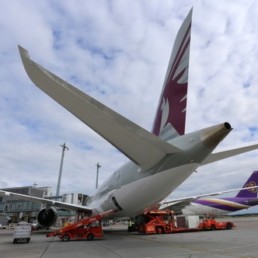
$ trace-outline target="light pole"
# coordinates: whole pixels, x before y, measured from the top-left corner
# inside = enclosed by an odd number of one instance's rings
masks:
[[[96,164],[97,168],[96,181],[96,190],[98,187],[98,182],[99,168],[102,166],[98,163]]]
[[[59,145],[62,147],[62,153],[60,167],[59,171],[58,184],[57,182],[56,196],[59,196],[60,192],[61,179],[62,175],[63,163],[65,151],[66,149],[68,150],[70,149],[66,146],[65,142],[63,145]]]

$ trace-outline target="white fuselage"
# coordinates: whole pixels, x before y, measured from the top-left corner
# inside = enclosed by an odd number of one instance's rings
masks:
[[[210,205],[206,205],[198,203],[193,202],[189,205],[182,209],[182,213],[185,215],[203,215],[207,214],[222,215],[227,214],[234,211],[229,208],[235,207],[235,211],[249,208],[250,206],[246,204],[241,203],[228,200],[218,199],[212,198],[214,199],[208,199],[208,198],[204,200],[211,200],[216,203],[220,203],[224,205],[225,207],[224,209],[215,204],[213,207],[212,202]],[[228,209],[226,208],[228,205]]]
[[[168,155],[163,160],[150,170],[142,171],[139,166],[132,162],[127,163],[116,171],[98,190],[95,195],[91,197],[86,205],[99,212],[103,212],[111,210],[117,210],[116,216],[135,216],[143,213],[147,209],[152,208],[171,193],[175,189],[200,166],[201,162],[210,154],[222,138],[229,133],[230,130],[224,123],[216,126],[211,127],[175,138],[170,143],[180,149],[180,152]]]
[[[162,171],[156,174],[145,177],[131,182],[127,184],[121,185],[117,188],[113,189],[108,193],[99,198],[95,198],[89,205],[95,208],[97,207],[98,212],[101,212],[113,209],[118,210],[115,216],[135,216],[143,213],[147,207],[152,207],[156,205],[173,191],[177,187],[189,176],[195,171],[199,164],[194,163]],[[112,199],[114,196],[121,209],[119,210]]]
[[[196,203],[192,203],[186,207],[183,210],[182,208],[182,213],[185,215],[202,215],[209,214],[220,215],[228,213],[229,212],[221,209],[220,209],[203,205]]]

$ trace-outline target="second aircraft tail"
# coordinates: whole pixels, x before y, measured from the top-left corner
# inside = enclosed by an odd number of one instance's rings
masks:
[[[252,198],[256,198],[257,196],[257,188],[252,188],[254,189],[250,189],[240,190],[236,196],[237,197],[248,198],[248,197]],[[258,171],[254,171],[252,174],[243,186],[243,188],[249,187],[256,186],[258,185]]]

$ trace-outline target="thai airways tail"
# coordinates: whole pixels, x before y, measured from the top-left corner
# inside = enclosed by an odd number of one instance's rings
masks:
[[[192,9],[191,9],[177,34],[171,55],[166,74],[161,95],[155,117],[152,132],[154,134],[166,141],[185,133],[186,108],[187,102],[188,75],[190,48],[191,23],[192,17]]]
[[[257,188],[252,188],[254,189],[250,189],[240,190],[236,196],[236,197],[247,198],[257,198]],[[243,188],[249,187],[256,186],[258,185],[258,171],[254,171],[246,182],[243,186]]]

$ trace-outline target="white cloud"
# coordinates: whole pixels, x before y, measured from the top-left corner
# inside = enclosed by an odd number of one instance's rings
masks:
[[[1,63],[0,112],[1,119],[0,150],[0,187],[31,185],[36,182],[40,185],[50,185],[55,191],[61,155],[59,144],[66,142],[70,149],[65,155],[62,192],[87,191],[92,194],[95,186],[96,162],[101,164],[100,181],[102,181],[127,159],[99,136],[36,88],[28,78],[22,65],[17,48],[18,43],[28,49],[32,58],[45,67],[140,125],[147,129],[151,129],[152,124],[174,38],[182,21],[192,6],[194,7],[192,29],[190,78],[187,121],[187,132],[226,121],[232,124],[234,130],[222,145],[227,146],[246,143],[257,138],[258,118],[256,114],[258,91],[257,83],[258,57],[256,16],[258,12],[258,5],[256,1],[198,1],[190,0],[181,2],[169,1],[123,1],[37,1],[27,0],[22,2],[16,0],[3,2],[0,12],[0,59]],[[242,181],[257,167],[255,154],[246,154],[238,158],[234,158],[216,165],[205,166],[182,185],[175,194],[188,195],[216,190],[219,185],[223,189],[242,185]]]

